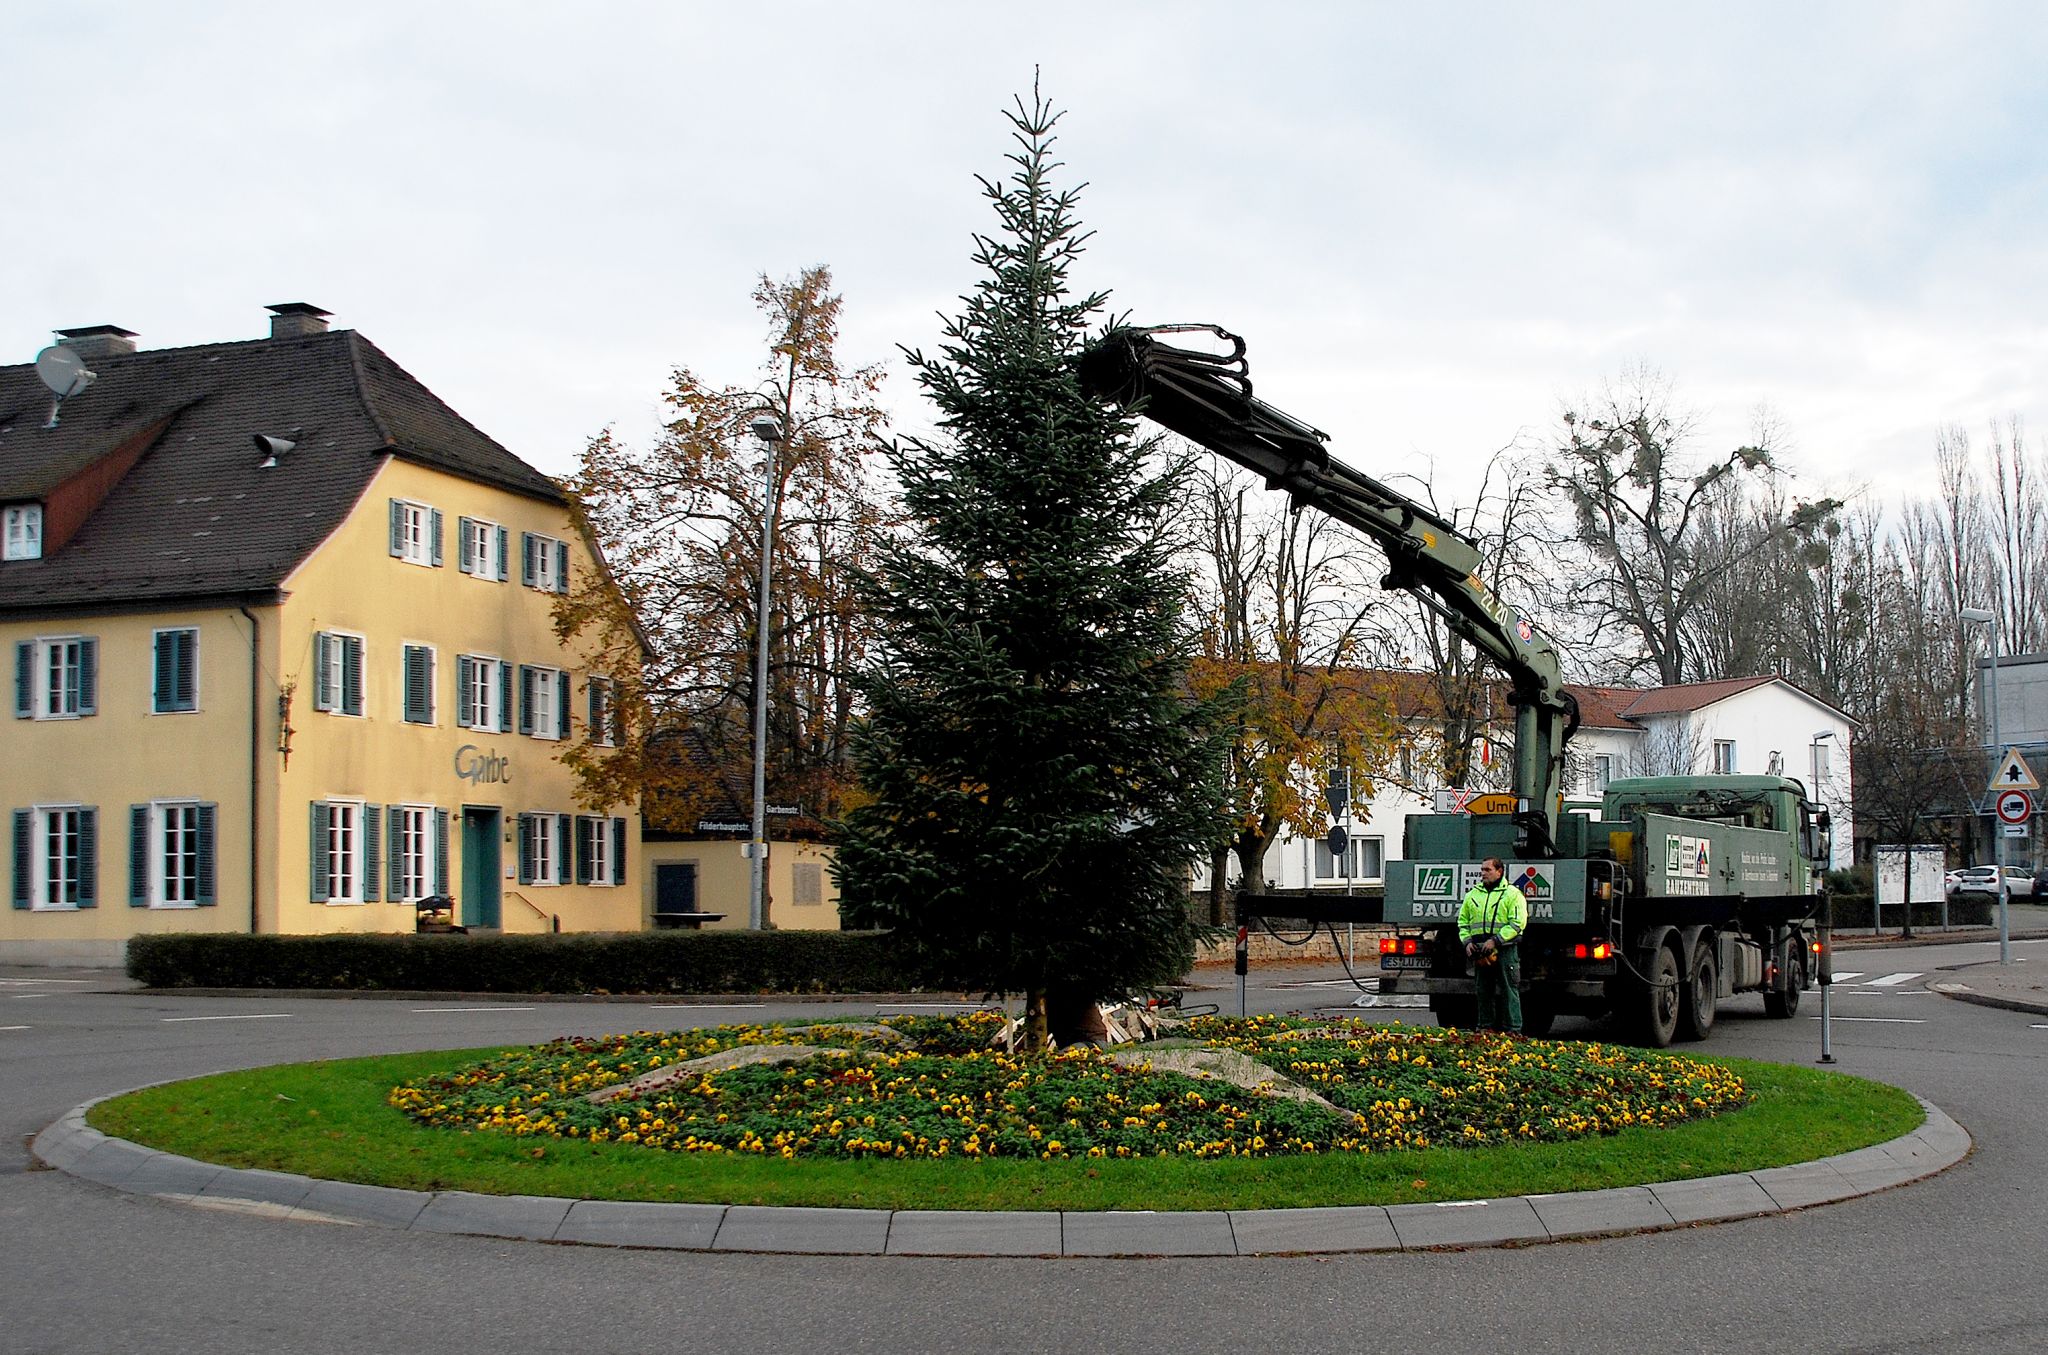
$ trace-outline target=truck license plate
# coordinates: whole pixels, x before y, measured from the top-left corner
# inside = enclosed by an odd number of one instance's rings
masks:
[[[1425,955],[1382,955],[1381,960],[1382,970],[1404,970],[1425,971],[1430,968],[1432,957]]]

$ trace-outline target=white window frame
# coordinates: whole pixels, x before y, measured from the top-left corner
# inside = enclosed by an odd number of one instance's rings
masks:
[[[504,712],[499,710],[505,661],[492,656],[465,654],[459,657],[468,664],[470,687],[471,721],[460,727],[476,732],[499,733],[504,722]]]
[[[558,548],[561,539],[549,537],[538,533],[526,533],[526,538],[533,544],[521,546],[523,550],[531,550],[534,566],[532,587],[539,591],[553,593],[563,591],[563,581],[557,578]]]
[[[590,877],[587,883],[591,886],[612,887],[612,858],[613,818],[602,816],[581,816],[583,822],[589,825],[588,873]]]
[[[407,563],[429,567],[433,566],[433,509],[428,505],[414,501],[401,499],[396,502],[400,520],[400,538],[401,550],[397,558]]]
[[[32,861],[30,911],[59,912],[82,911],[78,896],[80,865],[84,852],[83,825],[76,820],[88,807],[80,802],[33,805],[30,822]],[[67,860],[68,874],[62,879],[53,881],[50,868],[53,858],[50,848],[51,818],[58,815],[73,815],[73,830],[76,845]],[[53,885],[61,888],[67,884],[73,897],[68,901],[50,901],[49,896]]]
[[[364,827],[365,802],[358,800],[329,800],[324,802],[327,809],[327,842],[320,847],[326,858],[327,904],[341,906],[366,904],[365,873],[364,847],[366,838]]]
[[[1718,775],[1735,774],[1737,762],[1737,746],[1734,740],[1715,739],[1712,743],[1712,773]]]
[[[1602,753],[1592,755],[1590,759],[1591,781],[1591,790],[1595,793],[1604,795],[1613,777],[1614,755]]]
[[[501,533],[505,531],[503,524],[487,519],[464,517],[459,520],[464,539],[459,544],[458,558],[466,555],[471,561],[471,576],[485,581],[504,582],[508,577],[506,550],[500,550]]]
[[[532,674],[531,695],[528,705],[529,737],[559,743],[562,715],[560,701],[563,685],[563,670],[539,665],[525,665],[526,670]]]
[[[616,706],[617,684],[611,679],[599,676],[590,676],[586,683],[587,740],[593,746],[609,748],[615,746],[613,734],[616,722]]]
[[[81,670],[85,644],[94,637],[72,635],[37,639],[34,643],[33,714],[37,720],[62,720],[79,719],[88,713],[83,704]],[[53,673],[52,656],[62,650],[72,651],[68,664]],[[68,709],[62,708],[67,690],[76,702]],[[63,676],[69,672],[76,679],[67,687]]]
[[[565,880],[564,862],[559,859],[562,814],[536,812],[525,816],[529,822],[529,859],[525,864],[529,885],[545,887],[561,886]]]
[[[43,507],[38,503],[7,505],[4,511],[4,552],[0,552],[0,557],[8,561],[22,561],[40,559],[42,555]]]
[[[1810,745],[1812,762],[1813,782],[1813,790],[1816,795],[1821,794],[1823,784],[1831,774],[1830,741],[1818,741]]]
[[[398,903],[413,903],[442,892],[442,883],[435,878],[437,862],[436,839],[436,808],[428,805],[400,804],[397,826],[387,825],[387,831],[394,831],[400,865],[398,888],[390,901]]]
[[[148,907],[160,909],[195,909],[199,907],[200,800],[179,799],[151,801],[148,827],[149,875]],[[172,847],[173,817],[187,819],[191,838],[190,877],[191,898],[172,899]]]

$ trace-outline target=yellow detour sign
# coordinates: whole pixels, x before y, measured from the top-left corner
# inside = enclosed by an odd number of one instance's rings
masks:
[[[1510,814],[1515,813],[1519,802],[1517,795],[1504,793],[1491,793],[1475,797],[1467,804],[1467,812],[1478,815],[1491,815]]]

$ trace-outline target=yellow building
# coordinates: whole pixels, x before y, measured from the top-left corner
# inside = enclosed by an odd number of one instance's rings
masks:
[[[53,395],[31,365],[0,367],[0,656],[11,666],[13,718],[0,725],[0,807],[7,811],[11,909],[0,910],[0,960],[108,961],[136,934],[171,931],[290,933],[413,931],[419,899],[453,895],[456,920],[474,930],[637,930],[645,925],[636,805],[582,806],[559,754],[570,740],[610,737],[609,687],[553,634],[554,595],[596,563],[570,526],[559,487],[468,423],[359,334],[328,330],[324,311],[296,303],[274,307],[270,339],[147,351],[114,326],[66,332],[64,343],[96,377],[52,414]]]

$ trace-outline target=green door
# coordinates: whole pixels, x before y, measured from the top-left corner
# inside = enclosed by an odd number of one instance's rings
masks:
[[[494,807],[464,806],[462,813],[462,894],[459,905],[459,921],[472,928],[497,928],[501,926],[501,811]]]

